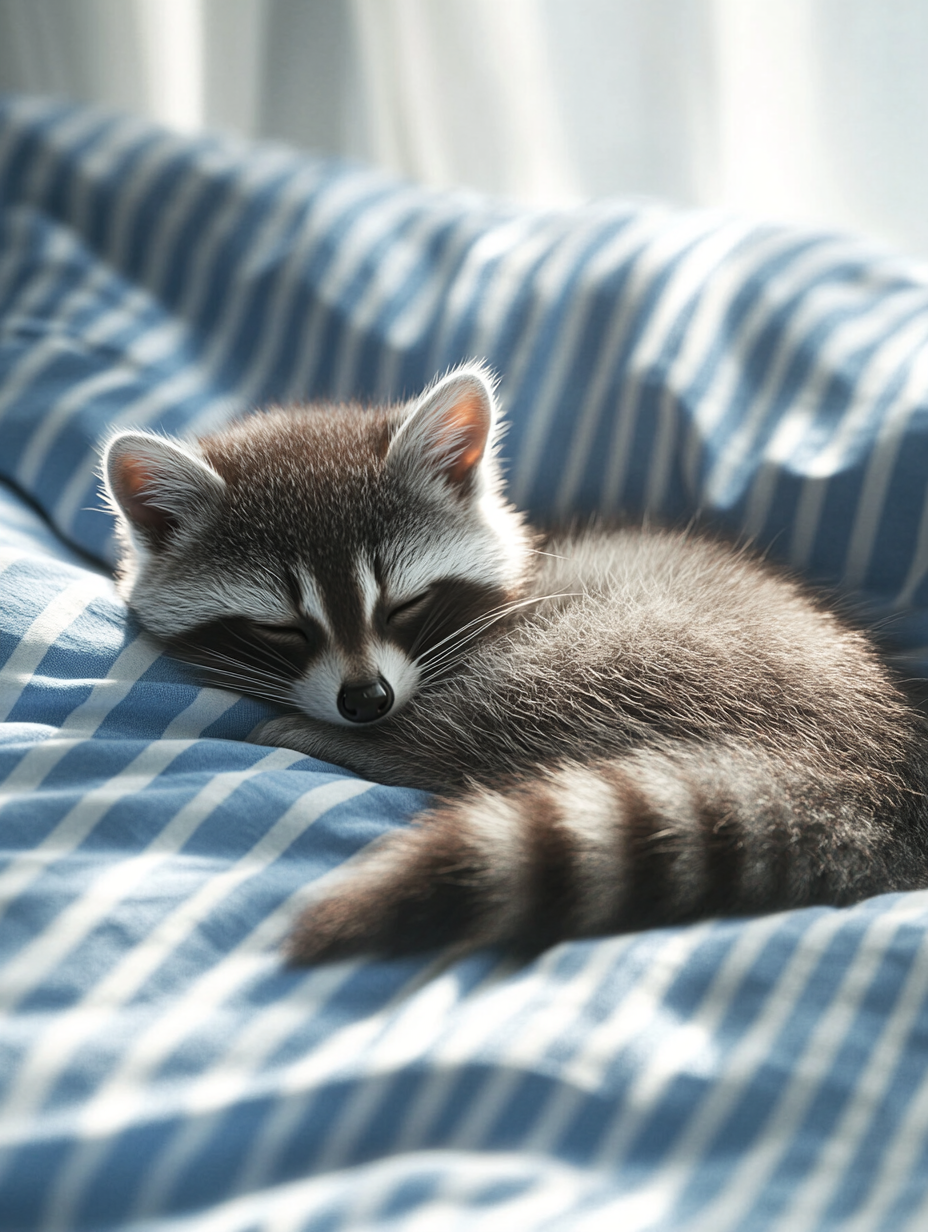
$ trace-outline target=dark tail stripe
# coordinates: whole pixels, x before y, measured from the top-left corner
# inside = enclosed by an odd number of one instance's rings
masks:
[[[562,809],[549,784],[543,781],[519,792],[518,801],[529,866],[526,887],[526,908],[521,920],[516,946],[527,954],[540,952],[574,931],[572,924],[576,914],[577,886],[575,877],[576,855],[576,839],[564,823]]]
[[[603,766],[601,771],[611,782],[619,800],[621,813],[617,830],[617,859],[626,869],[626,888],[622,900],[617,905],[617,926],[622,929],[637,928],[662,920],[673,897],[673,852],[662,832],[666,830],[666,820],[654,808],[638,785],[632,781],[626,771],[618,766]]]

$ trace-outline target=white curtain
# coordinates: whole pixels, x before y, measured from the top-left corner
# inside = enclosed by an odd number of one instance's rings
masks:
[[[923,0],[0,0],[0,88],[57,93],[133,109],[188,131],[211,125],[377,162],[393,171],[436,185],[464,184],[540,203],[557,203],[608,194],[661,196],[685,204],[729,207],[754,214],[860,231],[928,257],[928,4]]]

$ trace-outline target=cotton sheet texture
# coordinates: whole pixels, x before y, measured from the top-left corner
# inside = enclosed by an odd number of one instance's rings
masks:
[[[927,670],[928,274],[919,266],[844,238],[655,205],[604,203],[556,214],[396,184],[370,171],[227,140],[176,138],[136,121],[34,100],[10,100],[0,112],[0,1148],[0,1230],[73,1230],[608,1229],[630,1232],[919,1232],[928,1225],[928,894],[885,896],[846,911],[812,910],[565,945],[516,970],[494,955],[286,970],[277,951],[308,884],[416,809],[421,795],[370,784],[314,759],[246,743],[266,708],[233,694],[203,688],[138,632],[111,586],[112,525],[94,477],[100,441],[117,425],[200,432],[255,404],[309,397],[399,398],[463,358],[485,357],[501,376],[510,492],[538,517],[623,512],[680,522],[699,512],[823,582],[856,591],[911,674]]]

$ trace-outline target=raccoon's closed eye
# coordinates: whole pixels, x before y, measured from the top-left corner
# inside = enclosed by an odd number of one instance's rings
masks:
[[[431,591],[430,589],[421,593],[413,598],[395,606],[387,614],[386,619],[388,623],[407,614],[411,615],[430,597]]]
[[[284,642],[288,644],[306,644],[309,640],[308,635],[304,629],[295,625],[277,625],[253,622],[254,629],[263,636],[272,641]]]

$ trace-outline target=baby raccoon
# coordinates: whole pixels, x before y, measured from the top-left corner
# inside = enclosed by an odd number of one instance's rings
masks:
[[[290,956],[305,964],[367,952],[390,956],[447,944],[503,946],[528,955],[560,940],[729,914],[852,902],[874,893],[928,886],[925,731],[870,644],[795,581],[762,561],[695,533],[591,528],[539,537],[504,499],[495,451],[497,411],[492,382],[480,366],[454,370],[405,407],[310,405],[257,413],[195,443],[130,430],[114,436],[106,449],[105,474],[123,548],[118,587],[144,626],[213,681],[280,704],[290,712],[263,725],[258,738],[320,757],[382,782],[430,789],[441,799],[411,825],[373,844],[318,894],[291,936]]]

